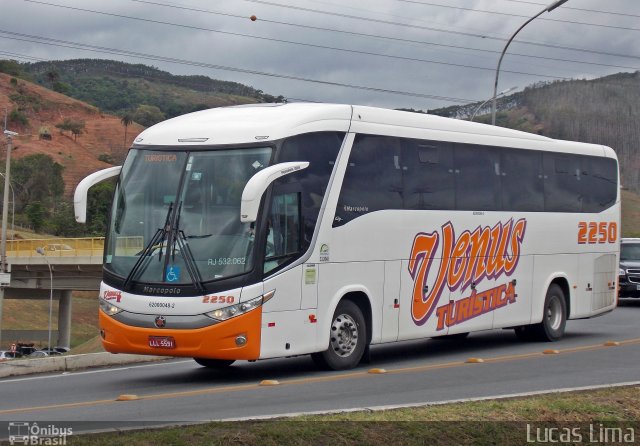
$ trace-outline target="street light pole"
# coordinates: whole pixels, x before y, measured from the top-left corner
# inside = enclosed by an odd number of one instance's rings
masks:
[[[37,247],[36,250],[37,253],[43,256],[48,266],[50,275],[50,287],[49,310],[48,338],[48,352],[50,355],[51,349],[52,324],[53,299],[53,280],[52,269],[51,265],[46,256],[45,250],[41,247]]]
[[[7,138],[7,149],[6,166],[4,178],[4,188],[3,201],[2,222],[0,250],[2,272],[7,274],[6,244],[8,212],[8,205],[10,181],[10,167],[12,144],[13,137],[17,136],[17,133],[6,130],[4,130],[4,134]]]
[[[471,116],[469,120],[471,122],[472,122],[477,114],[485,104],[493,99],[494,98],[489,98],[477,107]],[[498,97],[502,96],[518,88],[518,87],[514,86],[502,91],[502,92],[498,93],[497,96]]]
[[[9,183],[12,195],[12,216],[11,229],[13,233],[13,237],[15,238],[15,191],[11,183]],[[4,179],[5,178],[5,174],[0,172],[0,177],[1,175]]]
[[[527,25],[541,15],[546,12],[550,12],[568,1],[569,0],[557,0],[529,19],[522,25],[518,28],[514,34],[510,37],[505,46],[501,54],[496,70],[495,78],[493,95],[492,100],[492,125],[495,125],[496,117],[496,102],[498,82],[499,74],[501,63],[508,47],[518,33]]]
[[[6,159],[5,182],[2,217],[2,225],[0,237],[0,273],[1,277],[0,282],[0,347],[2,340],[2,321],[3,311],[4,287],[9,285],[10,279],[8,273],[6,251],[6,239],[8,212],[8,195],[10,172],[10,162],[13,138],[19,134],[5,129],[3,132],[7,139],[7,154]]]

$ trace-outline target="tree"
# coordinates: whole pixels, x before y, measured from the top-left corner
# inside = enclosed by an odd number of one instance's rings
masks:
[[[69,118],[65,118],[63,122],[55,125],[56,128],[60,129],[62,134],[64,134],[64,131],[70,131],[74,136],[74,140],[77,140],[77,136],[83,133],[85,128],[85,121],[81,120],[77,120]]]
[[[124,137],[123,149],[125,149],[126,151],[127,141],[127,130],[129,125],[133,122],[133,118],[132,117],[129,113],[125,113],[122,117],[120,121],[121,123],[124,127],[125,128]]]
[[[16,212],[24,212],[29,203],[38,202],[47,207],[52,207],[62,195],[64,191],[64,184],[62,176],[63,166],[55,162],[49,155],[41,154],[34,154],[15,160],[12,165],[11,174],[16,194]]]
[[[54,69],[50,69],[46,74],[47,81],[48,81],[50,86],[53,86],[58,80],[60,76],[58,72]]]
[[[107,221],[113,200],[113,196],[115,188],[116,180],[102,182],[94,186],[90,189],[88,194],[87,217],[87,226],[90,233],[96,235],[104,235],[107,225]]]
[[[41,202],[35,201],[28,204],[25,211],[29,220],[32,225],[35,232],[39,232],[45,224],[46,213],[47,215],[46,209]]]
[[[153,125],[165,119],[165,115],[157,106],[147,105],[139,105],[136,109],[132,117],[135,121],[141,124],[146,127]]]

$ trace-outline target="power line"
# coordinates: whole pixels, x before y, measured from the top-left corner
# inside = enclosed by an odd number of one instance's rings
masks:
[[[356,89],[360,90],[431,99],[447,102],[462,103],[469,103],[478,102],[476,100],[418,93],[367,86],[315,79],[283,74],[266,72],[227,66],[167,57],[144,53],[98,46],[45,37],[13,32],[0,29],[0,33],[13,37],[0,36],[0,38],[29,42],[39,44],[117,55],[191,66],[262,76],[293,80],[318,84]]]
[[[0,51],[0,54],[4,55],[9,56],[15,57],[19,59],[30,60],[35,60],[45,62],[48,60],[22,54],[3,51]]]
[[[275,20],[259,17],[258,20],[262,22],[308,29],[338,33],[369,38],[375,38],[399,42],[442,47],[447,48],[468,50],[496,54],[500,54],[500,51],[438,43],[429,41],[416,40],[396,37],[372,34],[309,25],[305,25],[294,23]],[[133,2],[195,12],[241,19],[246,20],[246,16],[215,11],[204,9],[157,2],[148,0],[129,0]],[[635,70],[640,70],[640,68],[636,67],[608,64],[570,59],[516,53],[510,52],[508,56],[515,56],[560,62],[565,62],[581,64]]]
[[[465,32],[461,31],[410,24],[370,18],[346,14],[288,5],[264,0],[242,0],[248,2],[262,4],[313,13],[340,17],[363,21],[398,26],[409,28],[441,32],[485,39],[502,41],[506,41],[506,38],[493,36],[485,34]],[[521,40],[515,40],[513,41],[522,44],[558,49],[582,52],[594,54],[636,59],[640,59],[640,56],[614,53],[592,50],[584,48],[569,47],[545,43]],[[22,0],[25,1],[33,1],[31,0]]]
[[[217,30],[199,26],[136,17],[113,13],[58,4],[36,0],[22,0],[26,2],[72,10],[139,21],[157,24],[217,33],[239,37],[251,38],[268,41],[302,46],[363,55],[381,57],[407,61],[435,64],[455,67],[488,71],[495,71],[494,67],[484,67],[425,59],[419,58],[386,54],[360,50],[349,49],[337,47],[293,41],[226,31]],[[550,75],[538,73],[532,73],[509,70],[501,70],[507,73],[555,79],[568,79],[567,77]]]
[[[445,5],[415,0],[396,0],[405,3],[417,4],[427,6],[431,6],[451,9],[455,9],[481,13],[524,18],[530,18],[530,16],[518,14],[469,8],[458,6]],[[616,29],[635,31],[640,31],[640,28],[635,28],[601,24],[558,19],[548,18],[539,18],[536,20],[543,21],[556,22],[590,26],[602,27]]]

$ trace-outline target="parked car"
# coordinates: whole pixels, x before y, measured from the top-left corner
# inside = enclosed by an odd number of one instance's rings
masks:
[[[28,356],[29,355],[37,350],[34,345],[35,344],[29,343],[30,344],[22,343],[17,343],[16,347],[16,351],[20,353],[24,356]]]
[[[48,357],[49,355],[50,354],[44,351],[35,351],[28,355],[29,358],[39,358]]]
[[[13,351],[0,351],[0,361],[5,361],[5,360],[21,358],[24,356],[21,353]]]
[[[43,352],[48,354],[48,356],[60,355],[64,352],[59,351],[56,347],[53,347],[49,348],[44,348],[40,350],[37,351],[39,352]]]
[[[620,266],[619,275],[619,289],[618,293],[619,297],[640,297],[640,238],[623,238],[621,241]]]

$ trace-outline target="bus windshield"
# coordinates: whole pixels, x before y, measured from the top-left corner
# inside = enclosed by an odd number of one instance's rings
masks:
[[[197,284],[229,277],[252,270],[253,230],[248,223],[240,223],[241,194],[248,180],[258,171],[269,165],[272,151],[269,147],[239,149],[184,151],[131,149],[123,167],[120,181],[115,192],[104,262],[106,270],[131,282],[160,283],[174,285]]]

